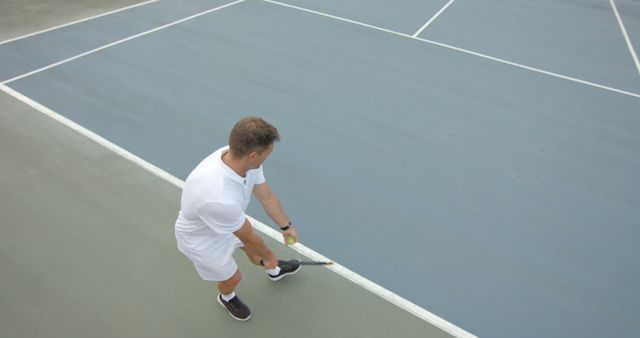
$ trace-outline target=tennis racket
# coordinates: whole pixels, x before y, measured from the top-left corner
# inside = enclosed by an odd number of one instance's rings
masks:
[[[332,265],[333,263],[334,262],[328,261],[321,261],[303,260],[297,260],[299,261],[301,265]]]

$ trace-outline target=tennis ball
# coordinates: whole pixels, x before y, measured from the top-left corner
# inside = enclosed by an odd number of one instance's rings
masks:
[[[288,236],[287,241],[289,245],[292,245],[296,243],[295,238],[292,236]]]

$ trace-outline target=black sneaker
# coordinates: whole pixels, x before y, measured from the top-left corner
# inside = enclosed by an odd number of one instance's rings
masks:
[[[281,279],[287,275],[295,274],[301,267],[300,261],[296,259],[291,260],[287,261],[282,260],[278,260],[278,266],[281,270],[279,274],[274,276],[275,275],[268,274],[269,278],[273,281],[277,281]]]
[[[248,307],[236,296],[227,302],[223,299],[220,293],[217,298],[219,304],[223,306],[229,313],[233,318],[242,321],[248,321],[251,317],[251,313]]]

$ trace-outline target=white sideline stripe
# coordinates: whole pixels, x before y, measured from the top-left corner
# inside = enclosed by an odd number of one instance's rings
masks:
[[[640,98],[640,94],[630,92],[571,77],[556,73],[524,65],[495,57],[449,45],[426,39],[421,38],[379,27],[349,19],[344,18],[304,8],[272,0],[262,0],[262,1],[285,7],[287,7],[309,13],[330,18],[341,21],[350,23],[407,38],[417,40],[445,48],[476,56],[501,63],[539,73],[570,81],[630,96]]]
[[[416,37],[419,35],[437,18],[455,1],[451,0],[442,8],[429,20],[411,37]]]
[[[7,84],[20,79],[27,77],[63,64],[80,58],[114,46],[134,39],[184,22],[234,5],[245,1],[247,0],[238,0],[212,9],[210,9],[193,15],[146,31],[108,44],[77,55],[41,68],[32,71],[1,82],[0,84]]]
[[[29,37],[43,33],[61,28],[83,22],[87,21],[119,12],[124,11],[159,1],[160,0],[152,0],[136,4],[103,13],[74,21],[49,28],[31,33],[17,37],[13,38],[0,42],[0,45],[8,43]]]
[[[612,7],[620,27],[625,40],[634,62],[638,72],[640,75],[640,63],[637,56],[633,46],[627,32],[622,20],[622,19],[615,4],[614,0],[610,0],[610,3]]]
[[[3,84],[0,84],[0,89],[11,96],[84,136],[143,168],[160,178],[182,189],[184,185],[183,181],[106,139],[86,128],[59,114],[30,98]],[[326,266],[332,271],[399,307],[456,337],[474,338],[477,337],[427,311],[390,291],[372,282],[339,264],[334,262],[333,266]],[[282,235],[274,229],[248,216],[254,227],[259,231],[279,242],[282,242]],[[300,243],[296,243],[290,247],[301,254],[315,260],[331,260]]]

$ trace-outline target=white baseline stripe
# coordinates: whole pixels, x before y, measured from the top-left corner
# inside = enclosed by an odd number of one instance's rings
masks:
[[[417,37],[419,35],[437,18],[455,1],[451,0],[442,8],[429,20],[413,35],[413,37]]]
[[[160,178],[182,189],[184,185],[183,181],[139,157],[86,128],[61,115],[32,99],[5,85],[0,83],[0,89],[20,101],[108,149],[128,160],[136,164]],[[456,337],[469,338],[477,337],[418,306],[346,268],[338,263],[335,263],[327,268],[384,299]],[[282,235],[274,229],[248,216],[255,228],[278,242],[282,242]],[[329,261],[330,259],[299,243],[289,246],[301,254],[315,260]]]
[[[638,72],[640,75],[640,63],[637,56],[635,51],[622,20],[621,16],[620,16],[616,6],[614,0],[610,0],[610,3],[613,9],[614,13],[616,17],[629,50],[633,59]]]
[[[29,37],[43,33],[61,28],[83,22],[87,21],[119,12],[124,11],[141,6],[142,6],[159,1],[160,0],[151,0],[148,1],[132,5],[122,8],[110,11],[100,14],[78,20],[60,25],[42,30],[31,33],[17,37],[13,38],[0,42],[0,45],[8,43]]]
[[[472,55],[505,64],[535,72],[578,83],[638,98],[640,98],[640,94],[630,92],[571,77],[520,64],[495,57],[445,44],[417,37],[383,28],[360,22],[300,7],[272,0],[261,0],[263,1],[277,5],[290,8],[309,13],[342,21],[403,37],[420,41]]]
[[[66,59],[32,71],[1,82],[0,84],[7,84],[20,79],[30,76],[55,67],[80,58],[117,45],[134,39],[184,22],[234,5],[245,1],[247,0],[238,0],[212,9],[210,9],[199,13],[164,25],[114,42],[91,50]]]

